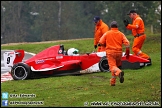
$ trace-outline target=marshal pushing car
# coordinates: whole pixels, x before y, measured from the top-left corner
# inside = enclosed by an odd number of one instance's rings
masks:
[[[5,67],[11,67],[11,69],[10,73],[14,80],[23,80],[31,78],[35,78],[37,76],[45,76],[58,75],[77,74],[89,73],[98,72],[109,72],[109,68],[108,61],[106,57],[106,52],[95,52],[83,54],[79,54],[77,49],[73,48],[72,48],[65,52],[64,45],[54,45],[42,51],[28,59],[24,61],[22,61],[25,55],[24,50],[16,50],[4,53],[4,57]],[[126,59],[126,58],[123,53],[122,59],[122,63],[121,68],[124,69],[138,69],[142,67],[147,65],[148,62],[149,64],[149,60],[138,57],[130,54],[129,59]]]

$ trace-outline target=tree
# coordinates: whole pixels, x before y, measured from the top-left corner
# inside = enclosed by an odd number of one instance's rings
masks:
[[[135,9],[138,13],[143,19],[145,23],[145,27],[151,29],[154,33],[161,32],[161,9],[157,8],[161,5],[161,1],[1,1],[1,43],[22,42],[31,42],[44,41],[65,39],[86,38],[93,38],[94,29],[94,25],[93,20],[94,16],[100,16],[103,21],[109,25],[110,25],[111,21],[115,20],[118,22],[119,28],[122,31],[126,34],[130,34],[132,32],[125,29],[123,22],[124,19],[128,19],[131,24],[131,21],[127,14],[130,9]]]

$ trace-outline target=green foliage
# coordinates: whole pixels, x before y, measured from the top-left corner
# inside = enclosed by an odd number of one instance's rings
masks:
[[[130,9],[136,9],[137,11],[143,19],[145,23],[145,27],[148,27],[149,31],[152,25],[153,29],[153,33],[161,33],[161,27],[160,23],[161,19],[161,11],[158,7],[161,5],[161,1],[1,1],[1,37],[2,35],[1,43],[32,42],[48,41],[55,40],[63,40],[83,38],[92,38],[94,34],[94,29],[93,16],[100,16],[102,20],[110,26],[111,21],[115,20],[118,22],[119,28],[122,31],[126,34],[131,34],[131,31],[127,31],[123,23],[123,19],[131,19],[126,15]]]
[[[41,107],[84,107],[85,102],[89,102],[88,106],[92,106],[90,104],[94,102],[100,102],[104,103],[109,102],[137,102],[141,103],[142,102],[151,103],[156,102],[160,104],[158,107],[162,106],[161,105],[161,44],[161,34],[156,34],[152,35],[148,35],[143,47],[143,51],[150,55],[152,60],[152,65],[147,67],[142,68],[137,70],[133,70],[127,69],[123,70],[125,73],[125,79],[124,83],[120,83],[118,77],[117,79],[116,86],[112,87],[109,83],[109,79],[111,78],[111,74],[108,72],[102,72],[89,74],[85,74],[78,76],[72,76],[74,75],[55,77],[43,78],[39,79],[19,80],[15,81],[15,80],[4,82],[1,85],[1,92],[7,92],[10,94],[35,94],[37,98],[9,98],[9,101],[43,101],[45,105],[32,105],[33,108],[34,106]],[[39,51],[52,45],[60,44],[64,44],[66,49],[73,47],[79,49],[80,53],[89,52],[94,51],[93,44],[93,39],[85,39],[81,40],[73,40],[58,42],[45,43],[37,44],[20,44],[22,45],[1,46],[1,49],[24,49],[29,52],[38,53]],[[127,37],[132,44],[133,39],[132,35]],[[13,105],[17,108],[18,105]],[[21,108],[24,105],[19,105]],[[148,108],[151,105],[149,104]],[[12,107],[12,105],[8,105]]]

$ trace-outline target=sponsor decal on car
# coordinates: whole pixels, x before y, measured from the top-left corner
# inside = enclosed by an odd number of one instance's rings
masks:
[[[44,60],[38,60],[34,62],[37,64],[45,63],[44,62]]]

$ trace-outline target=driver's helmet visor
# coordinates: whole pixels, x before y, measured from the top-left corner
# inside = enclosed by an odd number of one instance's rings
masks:
[[[78,54],[78,50],[76,50],[72,53],[74,54]]]

